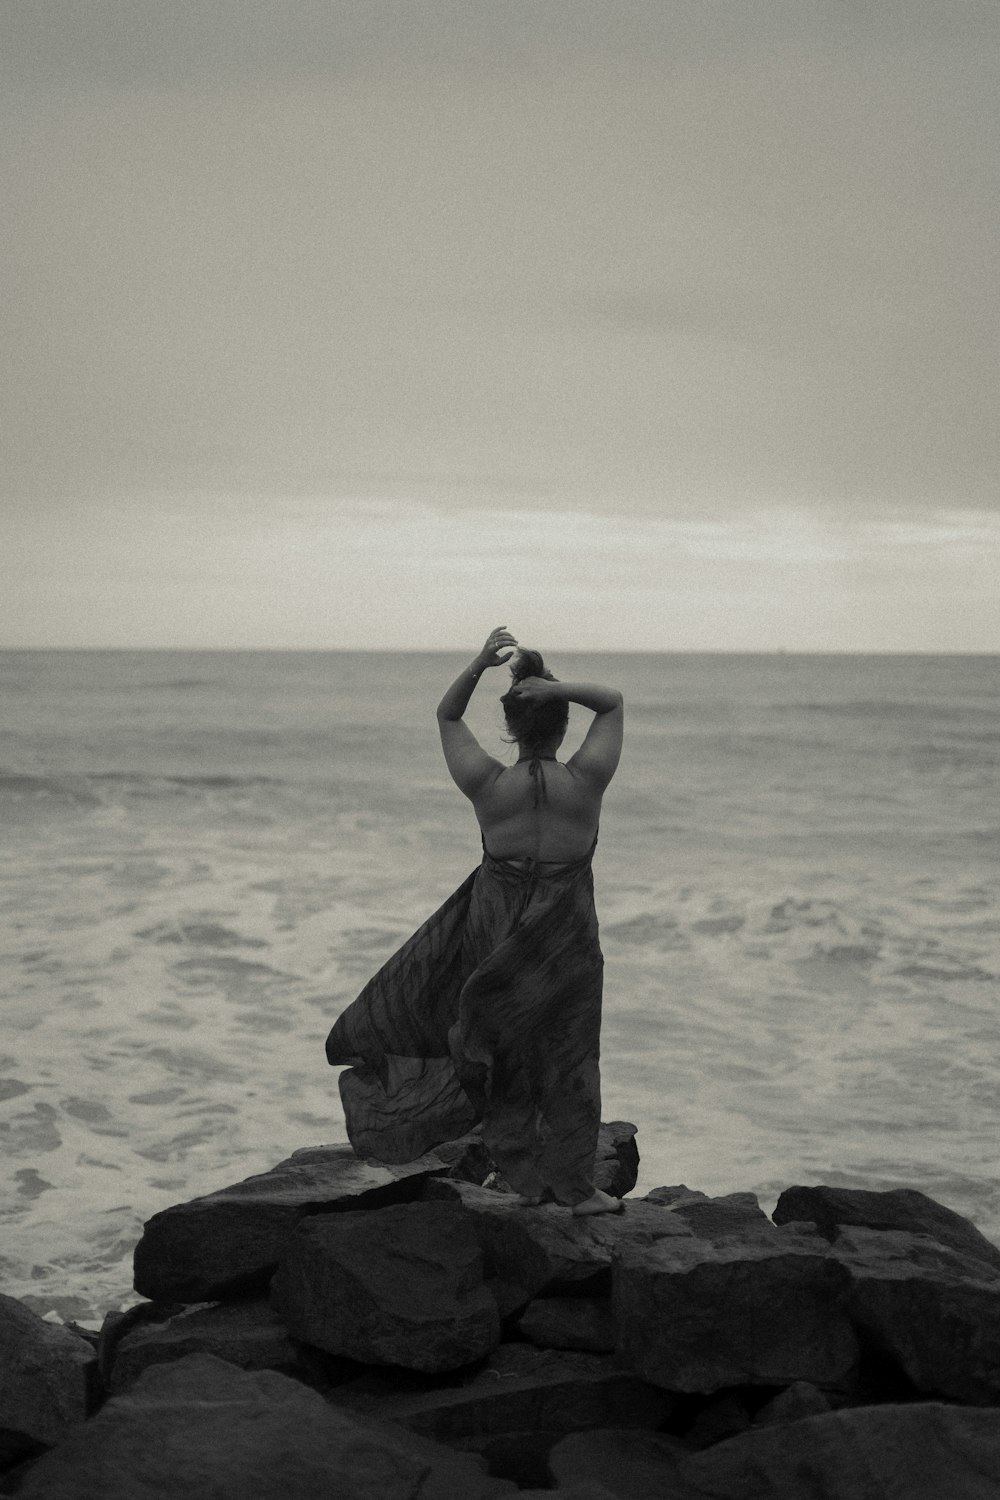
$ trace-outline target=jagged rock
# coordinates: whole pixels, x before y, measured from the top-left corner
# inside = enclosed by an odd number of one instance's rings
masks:
[[[58,1443],[75,1424],[84,1420],[96,1399],[97,1358],[92,1345],[61,1324],[47,1322],[15,1298],[0,1294],[0,1431],[9,1460],[15,1459],[20,1451]]]
[[[553,1297],[533,1299],[517,1319],[517,1330],[522,1337],[541,1348],[611,1353],[616,1345],[616,1328],[610,1298]]]
[[[571,1434],[554,1446],[549,1455],[549,1469],[561,1497],[565,1486],[589,1482],[601,1483],[612,1495],[630,1500],[663,1500],[674,1493],[669,1488],[669,1477],[689,1450],[675,1438],[664,1434],[634,1429],[600,1428],[591,1431]]]
[[[597,1426],[655,1427],[665,1420],[675,1405],[671,1397],[619,1368],[612,1357],[579,1352],[543,1351],[522,1343],[505,1343],[494,1351],[485,1367],[464,1375],[460,1382],[446,1387],[400,1390],[398,1382],[375,1373],[331,1390],[330,1400],[365,1413],[374,1413],[437,1441],[463,1444],[517,1431],[560,1435]]]
[[[111,1391],[117,1393],[129,1387],[149,1365],[178,1359],[190,1354],[208,1353],[244,1369],[290,1369],[297,1364],[296,1348],[282,1320],[267,1301],[255,1300],[185,1310],[162,1322],[146,1321],[134,1326],[121,1337],[117,1344],[107,1383]]]
[[[302,1217],[312,1214],[380,1207],[415,1198],[426,1180],[448,1168],[434,1155],[391,1167],[360,1160],[348,1144],[303,1149],[264,1173],[156,1214],[147,1222],[134,1259],[136,1292],[155,1301],[193,1303],[264,1294],[292,1228]]]
[[[846,1269],[833,1256],[801,1247],[736,1244],[714,1246],[703,1241],[671,1239],[646,1246],[623,1243],[614,1259],[614,1308],[619,1331],[619,1355],[626,1365],[668,1390],[706,1393],[741,1384],[783,1385],[801,1378],[833,1387],[848,1382],[857,1359],[857,1341],[844,1309],[849,1279]]]
[[[945,1396],[971,1404],[990,1404],[1000,1401],[1000,1270],[992,1270],[985,1261],[947,1247],[929,1236],[892,1231],[855,1228],[842,1230],[830,1251],[851,1273],[849,1308],[853,1321],[879,1353],[890,1355],[919,1392]]]
[[[650,1193],[645,1201],[658,1203],[683,1220],[697,1237],[714,1243],[736,1238],[742,1241],[777,1242],[779,1231],[759,1206],[756,1196],[751,1193],[734,1193],[715,1198],[685,1189],[659,1188]]]
[[[458,1203],[409,1203],[374,1211],[318,1216],[301,1221],[290,1237],[272,1285],[271,1298],[294,1336],[329,1352],[368,1363],[391,1364],[422,1371],[452,1370],[487,1355],[500,1341],[500,1321],[496,1303],[484,1285],[482,1253],[471,1222]]]
[[[600,1124],[594,1172],[595,1187],[621,1198],[633,1190],[637,1181],[640,1157],[636,1141],[637,1127],[630,1122],[614,1121]]]
[[[210,1355],[194,1355],[146,1370],[128,1392],[112,1397],[100,1412],[34,1465],[18,1493],[25,1500],[153,1500],[249,1496],[256,1500],[312,1500],[325,1495],[348,1495],[354,1500],[481,1500],[517,1495],[514,1485],[487,1476],[479,1459],[430,1444],[392,1426],[356,1418],[328,1405],[317,1393],[276,1372],[244,1372]]]
[[[855,1407],[791,1422],[758,1427],[704,1451],[679,1459],[660,1493],[663,1500],[819,1500],[951,1500],[994,1500],[1000,1489],[1000,1411],[926,1404]],[[631,1500],[634,1492],[620,1487],[616,1493]]]
[[[824,1414],[831,1409],[829,1401],[824,1393],[809,1382],[797,1381],[779,1393],[756,1412],[753,1425],[762,1426],[780,1422],[797,1421],[807,1417]]]
[[[549,1203],[536,1208],[523,1207],[512,1196],[462,1182],[438,1179],[426,1185],[426,1200],[459,1202],[470,1216],[483,1250],[489,1283],[504,1317],[520,1309],[545,1288],[576,1285],[582,1294],[606,1290],[600,1282],[609,1283],[612,1251],[619,1243],[630,1238],[649,1242],[661,1238],[692,1239],[692,1233],[684,1221],[653,1203],[627,1202],[623,1213],[576,1217],[569,1209]]]
[[[926,1235],[940,1243],[979,1260],[996,1269],[1000,1269],[1000,1249],[985,1237],[969,1220],[917,1190],[899,1189],[881,1192],[820,1186],[810,1187],[797,1186],[784,1190],[772,1215],[776,1224],[793,1220],[812,1221],[828,1241],[833,1241],[839,1228],[852,1226],[884,1231],[898,1231]]]

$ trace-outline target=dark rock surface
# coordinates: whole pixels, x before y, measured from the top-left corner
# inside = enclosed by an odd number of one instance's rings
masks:
[[[533,1299],[516,1320],[517,1331],[521,1337],[542,1348],[586,1351],[600,1353],[612,1353],[617,1343],[616,1327],[610,1298],[583,1298],[566,1296]]]
[[[780,1392],[756,1412],[753,1425],[762,1426],[780,1422],[796,1421],[807,1417],[824,1414],[831,1409],[830,1401],[819,1388],[806,1381],[797,1381]]]
[[[148,1369],[127,1393],[112,1398],[99,1414],[35,1464],[18,1493],[26,1500],[134,1500],[217,1496],[226,1500],[313,1500],[326,1495],[350,1496],[352,1500],[485,1500],[518,1493],[512,1484],[487,1477],[478,1459],[425,1443],[389,1425],[360,1420],[326,1404],[318,1394],[275,1372],[244,1372],[207,1354]]]
[[[334,1354],[373,1364],[390,1364],[421,1371],[450,1371],[483,1357],[500,1342],[500,1319],[495,1301],[484,1284],[482,1253],[471,1222],[458,1203],[408,1203],[378,1210],[319,1216],[300,1221],[290,1237],[271,1288],[271,1299],[294,1336]]]
[[[0,1294],[0,1435],[9,1458],[17,1458],[19,1450],[58,1443],[74,1425],[83,1421],[91,1410],[95,1395],[97,1359],[91,1344],[62,1325],[47,1322],[15,1298]]]
[[[498,1346],[484,1366],[464,1376],[458,1384],[403,1390],[388,1377],[366,1377],[340,1386],[329,1394],[334,1403],[367,1414],[377,1413],[420,1434],[446,1442],[466,1444],[516,1431],[562,1434],[595,1426],[656,1427],[668,1417],[673,1404],[669,1396],[619,1368],[612,1357],[578,1352],[545,1351],[517,1342]]]
[[[784,1190],[779,1199],[772,1218],[779,1225],[792,1220],[811,1221],[830,1242],[834,1240],[839,1228],[852,1226],[884,1231],[900,1231],[928,1236],[940,1243],[982,1261],[1000,1271],[1000,1250],[967,1219],[915,1189],[898,1189],[882,1192],[821,1186],[809,1187],[798,1186]]]
[[[297,1349],[282,1320],[267,1301],[256,1300],[184,1310],[165,1320],[137,1323],[119,1339],[105,1380],[110,1391],[117,1393],[129,1387],[148,1366],[199,1353],[211,1354],[235,1366],[248,1370],[263,1369],[290,1370],[298,1364]]]
[[[1000,1269],[992,1270],[985,1261],[947,1247],[923,1234],[855,1228],[841,1230],[830,1251],[847,1269],[851,1278],[849,1309],[852,1320],[879,1352],[891,1356],[918,1391],[973,1404],[1000,1403]]]
[[[1000,1411],[925,1404],[850,1409],[756,1429],[677,1462],[661,1492],[663,1500],[995,1500],[1000,1491]],[[632,1500],[631,1492],[622,1486],[615,1493]]]
[[[597,1481],[615,1496],[627,1496],[629,1500],[665,1500],[673,1494],[668,1481],[681,1459],[689,1456],[688,1450],[676,1439],[665,1434],[633,1429],[600,1428],[569,1435],[553,1447],[548,1460],[550,1473],[561,1495],[565,1485]]]
[[[292,1227],[306,1215],[382,1206],[415,1198],[425,1180],[448,1169],[436,1156],[425,1156],[413,1162],[388,1167],[360,1160],[347,1144],[300,1150],[265,1173],[154,1215],[147,1223],[135,1252],[135,1290],[152,1300],[194,1303],[265,1293]]]
[[[483,1249],[487,1275],[504,1317],[519,1310],[545,1288],[576,1286],[582,1294],[601,1289],[594,1280],[609,1282],[613,1248],[624,1239],[694,1238],[685,1222],[654,1203],[628,1202],[623,1213],[578,1217],[567,1208],[548,1203],[534,1209],[521,1206],[513,1197],[463,1182],[439,1179],[428,1184],[424,1196],[430,1201],[458,1202],[471,1218]]]
[[[738,1384],[784,1385],[801,1379],[832,1386],[848,1385],[859,1351],[846,1311],[848,1273],[829,1253],[753,1243],[716,1246],[700,1241],[661,1240],[652,1245],[623,1244],[614,1262],[614,1308],[619,1331],[619,1357],[628,1367],[667,1390],[708,1393]]]

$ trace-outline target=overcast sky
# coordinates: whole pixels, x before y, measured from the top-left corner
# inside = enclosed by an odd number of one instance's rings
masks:
[[[1000,4],[988,0],[327,0],[4,0],[0,22],[4,226],[0,645],[475,648],[498,621],[541,648],[1000,650],[997,225]]]

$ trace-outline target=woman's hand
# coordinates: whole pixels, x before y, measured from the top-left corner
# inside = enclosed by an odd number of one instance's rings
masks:
[[[508,696],[534,705],[549,701],[564,700],[566,696],[564,684],[558,681],[535,676],[522,679],[510,688]]]
[[[504,625],[494,628],[482,649],[478,654],[473,665],[478,670],[501,665],[510,660],[517,646],[517,641]],[[502,655],[498,654],[507,646],[513,648]]]

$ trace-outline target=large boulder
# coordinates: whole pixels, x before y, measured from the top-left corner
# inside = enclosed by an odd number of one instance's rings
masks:
[[[336,1386],[328,1399],[351,1410],[382,1417],[427,1437],[456,1444],[480,1443],[509,1432],[540,1433],[554,1437],[596,1426],[658,1427],[674,1409],[674,1398],[621,1369],[612,1357],[590,1353],[541,1350],[522,1343],[504,1343],[495,1350],[484,1367],[464,1373],[456,1383],[407,1390],[396,1380],[376,1373]]]
[[[890,1356],[917,1390],[971,1404],[1000,1403],[1000,1270],[991,1269],[984,1261],[947,1247],[925,1235],[857,1228],[841,1230],[830,1253],[846,1267],[851,1279],[848,1311],[867,1342],[880,1354]]]
[[[995,1500],[1000,1491],[1000,1411],[927,1404],[851,1408],[752,1430],[674,1463],[669,1455],[663,1469],[662,1500],[862,1500]],[[608,1470],[602,1470],[597,1477],[623,1500],[637,1500],[637,1492],[623,1484],[616,1487]]]
[[[380,1207],[416,1198],[425,1180],[447,1170],[445,1163],[430,1155],[408,1163],[386,1166],[364,1161],[346,1144],[303,1149],[266,1172],[215,1192],[159,1212],[148,1221],[134,1254],[135,1290],[154,1301],[195,1303],[264,1294],[293,1226],[307,1215]]]
[[[776,1224],[799,1220],[813,1222],[826,1239],[832,1243],[841,1227],[859,1227],[884,1231],[898,1231],[927,1236],[1000,1271],[1000,1249],[984,1236],[969,1220],[917,1190],[911,1189],[875,1191],[817,1186],[813,1187],[795,1186],[782,1192],[772,1216]]]
[[[208,1353],[244,1369],[292,1369],[298,1364],[297,1350],[281,1318],[265,1299],[187,1309],[161,1321],[137,1321],[117,1342],[106,1380],[111,1391],[117,1393],[130,1386],[149,1365],[177,1360],[191,1354]]]
[[[482,1253],[471,1222],[458,1203],[409,1203],[374,1211],[318,1216],[301,1221],[290,1236],[271,1288],[271,1298],[293,1336],[327,1351],[366,1363],[391,1364],[425,1372],[451,1371],[486,1355],[500,1342],[500,1321],[496,1302],[484,1285]]]
[[[365,1421],[328,1405],[319,1394],[276,1372],[244,1372],[209,1355],[196,1355],[148,1369],[128,1392],[112,1397],[98,1414],[34,1464],[18,1493],[25,1500],[181,1500],[212,1495],[220,1500],[317,1500],[318,1496],[343,1495],[355,1500],[466,1500],[487,1500],[517,1493],[513,1484],[486,1476],[481,1460],[430,1444],[388,1424]]]
[[[698,1240],[662,1239],[651,1245],[623,1244],[615,1254],[613,1296],[621,1361],[647,1379],[671,1391],[709,1393],[734,1385],[787,1385],[799,1379],[834,1388],[849,1386],[859,1351],[845,1307],[850,1276],[833,1256],[798,1246],[732,1243],[717,1246]]]
[[[427,1185],[424,1198],[431,1201],[459,1203],[469,1215],[483,1250],[488,1281],[504,1316],[524,1308],[529,1301],[547,1287],[575,1288],[582,1296],[609,1291],[612,1253],[617,1245],[631,1238],[646,1242],[661,1238],[694,1239],[685,1222],[654,1203],[628,1201],[621,1213],[574,1217],[570,1209],[553,1204],[527,1208],[509,1195],[464,1182],[437,1179]]]
[[[74,1425],[84,1420],[97,1398],[97,1359],[91,1344],[61,1324],[47,1322],[15,1298],[0,1294],[0,1434],[3,1452],[14,1458],[19,1450],[28,1451],[58,1443]]]
[[[735,1239],[746,1242],[777,1243],[780,1232],[760,1207],[755,1195],[746,1191],[712,1198],[700,1192],[683,1189],[659,1188],[653,1190],[644,1201],[660,1203],[684,1222],[695,1236],[713,1243],[726,1242]]]

